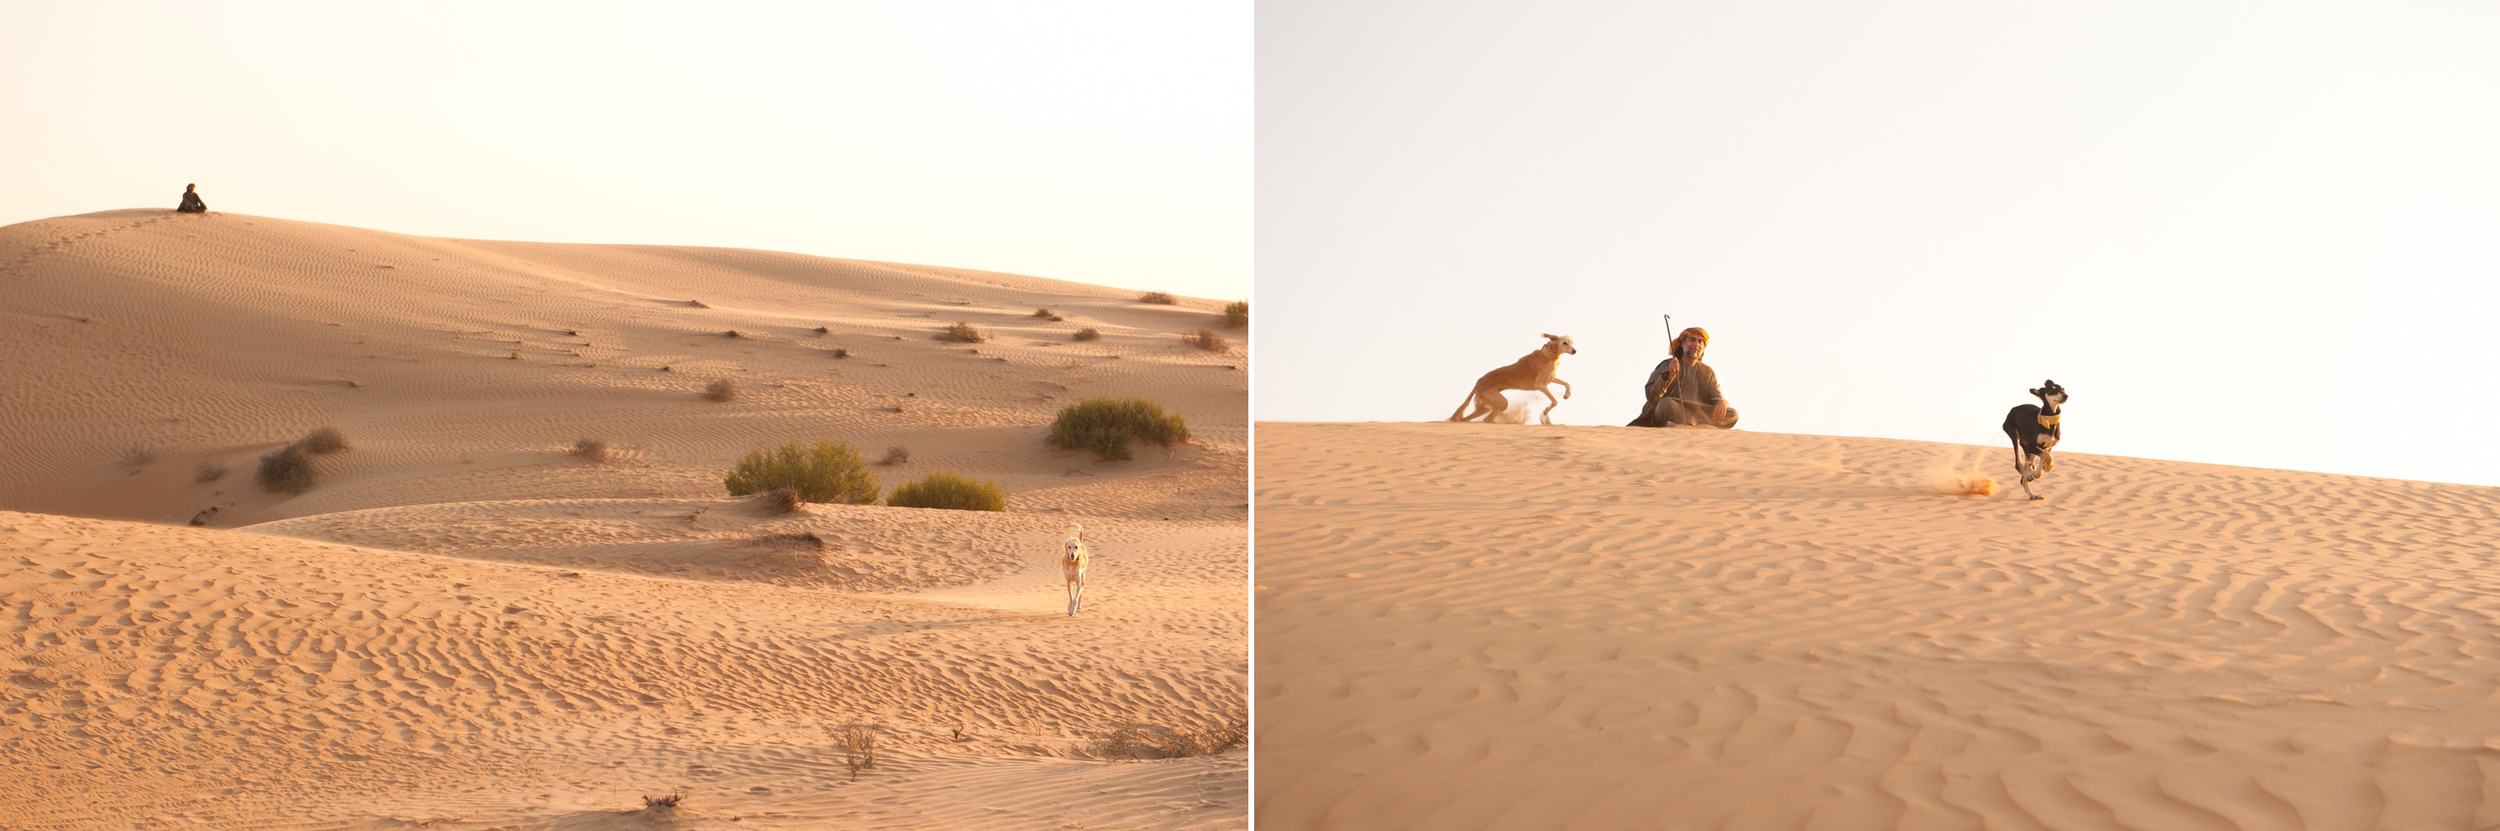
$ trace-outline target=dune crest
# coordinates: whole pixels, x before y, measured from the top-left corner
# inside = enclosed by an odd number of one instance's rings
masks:
[[[2243,828],[2480,828],[2500,822],[2500,583],[2500,490],[2079,454],[2063,456],[2039,503],[1939,489],[1939,473],[1966,471],[1961,452],[1984,452],[1982,471],[2008,452],[1901,441],[1738,432],[1417,424],[1260,424],[1258,811],[1263,828]]]
[[[1,326],[0,589],[0,750],[0,828],[151,828],[1062,827],[1241,828],[1247,811],[1246,751],[1127,763],[1106,759],[1096,737],[1124,729],[1158,735],[1244,717],[1247,692],[1246,372],[1179,339],[1219,313],[1217,301],[1140,305],[1134,291],[1009,274],[743,250],[449,240],[237,214],[132,209],[0,227],[0,283],[13,297]],[[721,478],[747,450],[818,438],[850,442],[872,461],[881,491],[939,470],[999,483],[1005,513],[812,504],[786,512],[726,492]],[[1057,409],[1091,396],[1145,396],[1188,418],[1193,441],[1112,463],[1044,442]],[[1065,616],[1056,562],[1058,531],[1080,518],[1101,547],[1085,615]],[[840,730],[877,724],[878,763],[853,775]],[[299,480],[264,486],[260,460],[301,442]],[[977,346],[935,339],[959,320],[991,335]],[[644,811],[643,797],[686,792],[667,817]]]

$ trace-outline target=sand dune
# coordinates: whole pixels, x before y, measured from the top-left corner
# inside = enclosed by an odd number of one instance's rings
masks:
[[[57,828],[1133,827],[1240,828],[1248,801],[1246,753],[1120,764],[1096,758],[1091,737],[1124,724],[1173,729],[1239,717],[1247,691],[1245,357],[1183,346],[1178,336],[1215,321],[1216,300],[1140,305],[1131,291],[1013,275],[754,251],[445,240],[234,214],[132,209],[0,227],[0,362],[8,441],[0,456],[0,573],[0,720],[0,828]],[[1006,514],[822,505],[780,515],[724,492],[719,479],[747,449],[820,436],[853,442],[872,458],[903,444],[910,460],[875,470],[884,487],[940,469],[997,481],[1010,495]],[[1057,408],[1092,395],[1148,396],[1188,418],[1195,440],[1112,464],[1043,443]],[[299,495],[269,493],[254,482],[259,458],[324,425],[341,429],[351,448],[312,459],[317,483]],[[1068,619],[1052,553],[1068,522],[1083,521],[1099,552],[1087,615]],[[880,722],[887,760],[853,781],[828,728]],[[641,796],[686,789],[687,806],[665,816],[640,811]],[[994,335],[977,346],[933,339],[959,319]],[[604,462],[567,453],[584,436],[610,443]],[[700,394],[722,378],[739,388],[727,403]]]
[[[1960,495],[1954,481],[1975,470],[2005,479],[2010,450],[1912,442],[1694,430],[1429,424],[1259,424],[1257,808],[1262,828],[2227,829],[2485,829],[2500,820],[2500,490],[2075,454],[2039,485],[2048,499]]]

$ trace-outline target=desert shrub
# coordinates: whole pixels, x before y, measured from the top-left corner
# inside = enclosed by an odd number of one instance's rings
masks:
[[[736,330],[728,330],[724,332],[723,338],[739,338],[744,337]]]
[[[819,440],[807,448],[795,439],[779,447],[750,451],[723,480],[730,495],[744,496],[782,488],[792,489],[801,501],[823,503],[876,504],[880,489],[855,447],[846,442]]]
[[[887,499],[887,505],[895,507],[991,511],[1005,511],[1004,492],[992,481],[976,480],[950,472],[939,471],[930,473],[918,480],[898,486]]]
[[[682,805],[687,795],[686,791],[680,790],[669,794],[653,796],[649,795],[644,796],[645,810],[672,810]]]
[[[592,437],[583,437],[578,439],[572,450],[568,451],[570,455],[596,462],[604,462],[610,458],[610,447],[603,439]]]
[[[306,452],[316,455],[327,455],[348,449],[348,445],[342,432],[337,427],[322,427],[310,432],[296,443]]]
[[[830,331],[828,327],[820,326],[814,329],[814,333],[821,335],[829,334]]]
[[[126,467],[137,468],[144,467],[154,462],[158,458],[154,452],[141,448],[134,448],[127,451],[120,463]]]
[[[1141,303],[1164,305],[1173,305],[1177,304],[1177,298],[1170,293],[1159,291],[1149,291],[1141,295],[1139,299]]]
[[[898,444],[890,447],[878,464],[882,466],[892,466],[907,463],[910,458],[910,452],[906,446]]]
[[[968,323],[959,321],[946,329],[938,336],[938,340],[966,343],[981,343],[987,341],[987,336]]]
[[[1194,336],[1185,336],[1184,340],[1191,345],[1203,350],[1220,353],[1228,350],[1228,341],[1210,329],[1200,328]]]
[[[780,488],[766,492],[758,498],[757,505],[764,512],[774,514],[785,514],[795,512],[800,502],[796,491],[790,488]]]
[[[1125,725],[1099,734],[1087,749],[1098,758],[1119,759],[1168,759],[1207,755],[1246,745],[1248,737],[1248,722],[1246,718],[1235,718],[1223,722],[1180,729],[1161,729],[1135,725]]]
[[[1133,397],[1123,399],[1093,398],[1062,408],[1052,426],[1051,441],[1061,446],[1094,450],[1101,459],[1120,460],[1132,458],[1126,444],[1134,437],[1164,446],[1186,440],[1189,436],[1185,421],[1177,414],[1167,414],[1160,405],[1147,399]]]
[[[840,359],[851,357],[851,352],[846,348],[838,348],[833,351],[833,357]]]
[[[300,494],[313,486],[314,479],[309,456],[299,442],[260,457],[256,477],[257,482],[267,493]]]
[[[708,387],[702,396],[708,400],[716,402],[726,402],[734,399],[737,395],[738,391],[734,383],[726,379],[714,380]]]
[[[1092,327],[1086,327],[1073,334],[1073,340],[1080,341],[1090,341],[1100,339],[1101,335],[1099,331]]]
[[[195,469],[195,482],[207,482],[219,480],[228,472],[227,465],[211,462],[203,462]]]
[[[1223,309],[1223,320],[1225,328],[1240,328],[1247,325],[1249,312],[1249,303],[1245,300],[1228,303]]]
[[[873,768],[878,759],[877,734],[883,725],[854,723],[833,730],[836,744],[844,750],[844,763],[851,773],[853,781],[863,769]]]
[[[754,539],[757,544],[773,546],[792,546],[811,549],[820,552],[827,550],[829,546],[821,536],[813,532],[781,533],[766,535]]]
[[[1044,319],[1055,322],[1063,320],[1063,317],[1046,308],[1041,308],[1036,310],[1032,317]]]

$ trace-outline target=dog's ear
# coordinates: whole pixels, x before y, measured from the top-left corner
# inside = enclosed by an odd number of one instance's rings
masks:
[[[2058,385],[2052,380],[2044,380],[2043,389],[2054,388]]]
[[[1541,333],[1541,336],[1547,339],[1552,340],[1559,340],[1559,337],[1551,334]]]

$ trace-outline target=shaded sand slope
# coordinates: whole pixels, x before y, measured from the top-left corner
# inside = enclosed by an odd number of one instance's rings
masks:
[[[1474,425],[1262,423],[1258,428],[1258,807],[1262,828],[2087,829],[2476,829],[2500,823],[2500,490],[2071,454],[2041,484],[2047,500],[1954,495],[1953,479],[2011,466],[2004,448],[1739,432]]]
[[[1181,307],[1138,304],[1132,291],[995,273],[725,249],[459,241],[243,215],[130,209],[0,227],[0,282],[13,301],[0,311],[0,412],[8,415],[13,446],[0,455],[0,508],[177,523],[216,505],[215,526],[382,506],[487,499],[718,495],[718,476],[743,451],[800,436],[848,439],[873,458],[895,443],[911,447],[911,463],[886,471],[888,484],[938,468],[999,480],[1019,508],[1158,518],[1241,519],[1246,440],[1244,355],[1188,348],[1179,335],[1217,322],[1218,301],[1184,299]],[[1188,418],[1197,442],[1113,466],[1042,443],[1057,408],[1096,395],[1146,395]],[[247,484],[257,458],[324,424],[342,427],[356,450],[316,462],[323,486],[294,499],[270,499]],[[616,463],[591,469],[562,454],[581,437],[603,437],[618,449]],[[975,346],[931,339],[953,321],[969,322],[995,339]],[[737,399],[717,404],[701,396],[718,379],[737,385]],[[226,479],[198,482],[203,465],[226,467]],[[1046,306],[1066,318],[1058,323],[1030,316]],[[1099,329],[1102,340],[1070,340],[1083,327]]]
[[[133,209],[0,227],[0,425],[0,780],[0,828],[1234,828],[1247,814],[1247,753],[1121,764],[1098,757],[1093,737],[1128,726],[1154,734],[1240,719],[1248,697],[1245,358],[1183,346],[1179,335],[1217,320],[1218,301],[1140,305],[1134,291],[975,271],[721,249],[459,241],[240,215]],[[1009,495],[1005,514],[815,504],[787,514],[722,491],[721,476],[749,449],[815,437],[851,441],[873,459],[907,445],[909,460],[873,469],[884,488],[942,469],[996,481]],[[1045,445],[1059,407],[1096,395],[1149,397],[1188,418],[1194,440],[1117,463]],[[350,449],[313,458],[314,485],[297,495],[256,485],[257,459],[325,425],[343,430]],[[1083,521],[1098,551],[1086,615],[1068,618],[1054,553],[1072,521]],[[829,729],[881,722],[885,759],[853,781]],[[687,806],[665,815],[641,812],[642,797],[681,789]],[[932,339],[958,320],[994,336],[980,345]],[[585,436],[608,442],[604,460],[568,453]],[[701,395],[720,379],[738,390],[726,403]]]

